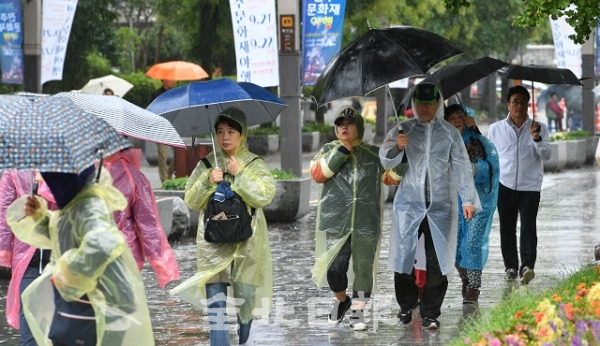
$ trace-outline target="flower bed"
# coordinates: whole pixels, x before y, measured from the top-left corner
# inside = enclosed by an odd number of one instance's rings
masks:
[[[488,312],[470,328],[462,332],[458,340],[452,344],[461,345],[595,345],[600,344],[600,267],[590,265],[575,273],[566,279],[559,282],[556,287],[537,294],[531,293],[527,290],[517,290],[510,297]]]

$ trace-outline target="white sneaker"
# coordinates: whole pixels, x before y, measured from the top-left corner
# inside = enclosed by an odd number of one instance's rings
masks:
[[[353,309],[350,318],[350,328],[355,331],[362,331],[367,329],[367,324],[364,319],[364,310],[362,309]]]

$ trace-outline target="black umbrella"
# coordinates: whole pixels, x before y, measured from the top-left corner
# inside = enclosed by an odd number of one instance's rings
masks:
[[[426,82],[436,84],[439,88],[444,98],[446,99],[455,94],[479,80],[499,70],[500,68],[508,66],[509,64],[500,60],[489,57],[483,57],[466,63],[447,65],[442,67],[425,77],[422,82]]]
[[[316,99],[319,106],[340,98],[352,96],[363,96],[374,90],[391,82],[404,78],[423,75],[436,64],[462,52],[449,41],[442,37],[428,31],[407,26],[380,29],[371,29],[364,35],[354,41],[333,57],[317,80],[312,94]]]
[[[532,100],[532,104],[535,104],[534,95],[534,81],[550,84],[561,84],[582,85],[580,81],[577,77],[571,70],[567,69],[545,66],[527,65],[529,66],[515,65],[511,65],[502,73],[504,77],[510,79],[516,79],[532,81],[531,92]],[[535,107],[533,107],[533,117],[535,120]]]

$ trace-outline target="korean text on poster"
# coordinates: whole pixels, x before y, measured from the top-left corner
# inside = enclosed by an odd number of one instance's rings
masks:
[[[0,33],[2,36],[2,43],[0,43],[0,60],[2,72],[2,83],[9,84],[23,84],[23,54],[21,46],[22,44],[22,29],[21,0],[5,0],[0,3]]]
[[[319,76],[327,64],[336,53],[340,50],[341,46],[343,26],[346,0],[308,0],[303,2],[303,14],[302,26],[303,30],[302,51],[302,85],[308,86],[314,85]]]
[[[569,37],[570,35],[574,35],[575,33],[574,29],[567,23],[564,17],[561,17],[556,20],[550,19],[550,20],[554,42],[557,67],[562,68],[566,68],[570,70],[579,78],[581,78],[582,72],[581,45],[574,43]]]
[[[279,86],[278,48],[277,39],[277,19],[275,13],[275,0],[230,0],[236,56],[237,76],[237,81],[250,82],[264,87]]]
[[[64,61],[71,28],[77,5],[78,0],[44,0],[43,4],[42,35],[41,84],[51,80],[62,80]]]

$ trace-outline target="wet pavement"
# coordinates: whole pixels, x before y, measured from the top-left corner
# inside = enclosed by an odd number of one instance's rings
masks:
[[[440,317],[441,328],[436,334],[421,329],[418,312],[410,325],[397,324],[398,307],[394,296],[393,274],[388,268],[388,247],[392,203],[385,204],[385,219],[377,287],[367,308],[366,317],[369,327],[367,331],[355,332],[348,327],[348,315],[340,325],[331,328],[327,323],[327,315],[333,298],[328,289],[316,288],[311,280],[310,269],[313,264],[315,214],[318,185],[313,183],[311,190],[311,206],[309,214],[292,224],[271,224],[269,228],[272,247],[274,268],[274,301],[270,320],[255,320],[252,329],[252,337],[256,345],[445,345],[457,336],[460,328],[479,312],[463,314],[460,280],[455,272],[449,276],[449,286]],[[490,243],[490,256],[484,272],[480,300],[481,313],[494,306],[513,289],[541,290],[593,260],[593,246],[600,241],[597,228],[600,223],[600,169],[588,167],[545,175],[538,219],[538,258],[536,266],[536,278],[526,287],[503,281],[504,271],[499,244],[498,221],[494,220]],[[169,295],[167,290],[178,284],[170,283],[166,290],[160,289],[150,268],[146,265],[143,272],[157,345],[208,345],[208,323],[201,311]],[[195,241],[189,238],[172,244],[184,280],[195,273]],[[0,344],[13,345],[18,343],[18,333],[7,326],[4,316],[0,316]],[[157,167],[144,167],[143,171],[157,187]],[[7,281],[0,281],[0,308],[3,315]],[[279,167],[279,156],[264,157],[270,167]],[[313,154],[304,154],[303,167],[307,175],[308,163]],[[232,344],[238,344],[233,328],[230,335]]]

